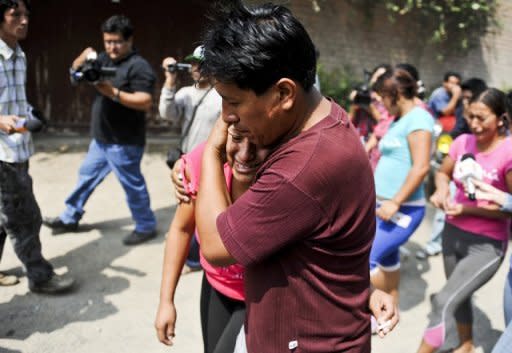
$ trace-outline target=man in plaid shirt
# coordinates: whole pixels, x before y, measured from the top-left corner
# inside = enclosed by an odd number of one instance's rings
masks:
[[[32,190],[32,180],[28,172],[28,160],[34,151],[31,134],[21,127],[24,121],[33,119],[32,110],[26,99],[25,89],[26,73],[26,56],[17,42],[27,36],[29,17],[28,0],[0,0],[0,259],[7,235],[11,240],[16,254],[23,264],[27,274],[30,291],[51,294],[67,291],[73,286],[74,280],[68,276],[61,276],[54,273],[52,265],[42,257],[39,233],[42,221],[40,211]],[[0,286],[15,284],[19,281],[15,276],[8,276],[0,273]]]

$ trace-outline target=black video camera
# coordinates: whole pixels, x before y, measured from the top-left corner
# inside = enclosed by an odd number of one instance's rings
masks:
[[[101,65],[101,63],[94,59],[87,59],[84,64],[79,67],[76,71],[72,72],[72,77],[74,81],[79,82],[85,81],[93,83],[106,80],[115,76],[117,68],[113,67],[106,67]]]
[[[370,80],[371,72],[365,69],[364,72],[364,83],[361,85],[355,88],[356,94],[353,100],[353,103],[358,105],[365,106],[369,106],[371,103],[371,97]]]
[[[171,73],[174,73],[178,71],[189,71],[191,67],[191,64],[183,63],[175,63],[167,66],[167,71]]]

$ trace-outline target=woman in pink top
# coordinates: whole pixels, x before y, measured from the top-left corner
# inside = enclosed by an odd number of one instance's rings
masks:
[[[434,352],[444,344],[446,333],[446,320],[451,316],[455,316],[460,344],[454,352],[461,353],[474,351],[472,336],[472,318],[471,297],[474,292],[490,280],[496,272],[503,259],[508,239],[508,231],[510,227],[510,215],[494,207],[489,207],[489,203],[464,194],[464,186],[471,190],[471,178],[480,179],[503,191],[510,193],[512,189],[512,138],[506,136],[510,114],[509,104],[504,93],[492,88],[485,91],[470,104],[467,119],[472,134],[463,134],[454,141],[449,152],[436,176],[436,191],[430,199],[436,207],[443,208],[447,216],[443,234],[443,257],[447,284],[432,298],[432,310],[429,316],[429,324],[424,334],[418,353]],[[457,188],[454,200],[450,200],[449,182],[453,178]]]
[[[233,352],[237,336],[245,319],[245,312],[243,282],[243,268],[239,265],[232,265],[225,267],[213,267],[201,256],[201,262],[204,272],[201,294],[201,320],[203,335],[204,353],[213,353]],[[168,233],[165,249],[163,270],[160,295],[160,302],[155,323],[158,337],[161,342],[167,345],[172,345],[176,318],[176,309],[174,303],[174,295],[183,266],[188,253],[190,241],[195,232],[195,205],[193,200],[189,203],[183,202],[179,203]],[[224,167],[226,182],[233,201],[243,194],[249,187],[257,170],[268,154],[268,149],[257,149],[242,132],[231,126],[228,130],[228,138],[226,146],[227,162]],[[183,156],[181,160],[185,188],[192,199],[194,199],[199,185],[202,155],[204,148],[203,143],[188,154]]]

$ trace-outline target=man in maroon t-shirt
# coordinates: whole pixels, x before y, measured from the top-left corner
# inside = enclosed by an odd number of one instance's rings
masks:
[[[313,87],[316,63],[314,47],[305,29],[285,7],[266,5],[251,9],[239,5],[233,11],[220,14],[204,38],[205,54],[202,73],[215,79],[215,87],[223,100],[222,120],[218,121],[205,147],[196,212],[196,220],[204,256],[211,264],[224,265],[236,262],[246,266],[247,348],[250,353],[296,352],[370,352],[370,317],[368,308],[369,286],[369,254],[375,230],[375,193],[371,168],[358,136],[344,112],[337,104],[326,99]],[[228,124],[235,124],[250,137],[250,141],[260,147],[275,150],[259,170],[252,187],[232,205],[227,192],[222,167]],[[398,319],[395,305],[377,294],[372,295],[370,305],[378,319],[386,321],[393,327]],[[233,161],[239,174],[251,169],[244,159]]]

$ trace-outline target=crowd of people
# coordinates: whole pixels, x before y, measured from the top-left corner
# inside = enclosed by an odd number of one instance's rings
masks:
[[[168,155],[178,204],[167,233],[158,308],[155,323],[158,340],[167,345],[173,345],[177,313],[174,297],[181,275],[193,270],[203,269],[200,308],[204,353],[247,352],[369,352],[372,332],[384,338],[399,322],[400,250],[424,219],[428,197],[437,210],[432,240],[416,256],[422,259],[442,253],[446,279],[444,287],[433,296],[429,323],[419,343],[418,353],[434,352],[444,345],[448,318],[455,318],[460,342],[454,353],[473,352],[471,295],[492,278],[503,261],[508,243],[512,205],[512,142],[510,135],[511,99],[505,93],[474,77],[462,82],[459,73],[447,72],[442,86],[434,91],[426,103],[418,69],[408,63],[378,65],[370,75],[367,98],[355,94],[348,114],[336,102],[323,96],[315,85],[318,54],[305,28],[285,7],[271,4],[249,7],[237,2],[215,10],[201,44],[184,60],[194,84],[177,89],[178,61],[172,56],[162,60],[165,81],[158,101],[160,115],[181,127],[180,147]],[[27,161],[33,152],[31,133],[20,127],[20,121],[37,119],[25,96],[26,57],[18,43],[27,34],[30,3],[26,0],[0,0],[0,113],[0,251],[8,235],[26,271],[31,291],[55,294],[72,289],[75,281],[68,275],[57,275],[42,256],[39,232],[42,222],[56,233],[77,231],[88,197],[112,170],[123,187],[136,228],[122,240],[125,245],[138,245],[157,236],[157,225],[140,165],[145,146],[145,115],[152,103],[156,78],[152,68],[133,46],[133,26],[127,16],[113,15],[101,27],[105,51],[99,53],[88,47],[71,63],[70,76],[74,84],[83,81],[85,64],[92,60],[115,70],[115,76],[92,82],[97,93],[92,107],[91,144],[79,171],[77,185],[65,202],[65,208],[59,216],[42,218],[33,194]],[[436,191],[426,196],[423,182],[430,170],[438,125],[454,139],[435,177]],[[504,310],[507,328],[492,353],[508,352],[512,341],[512,263],[505,290]],[[0,286],[17,284],[17,277],[0,274]]]

